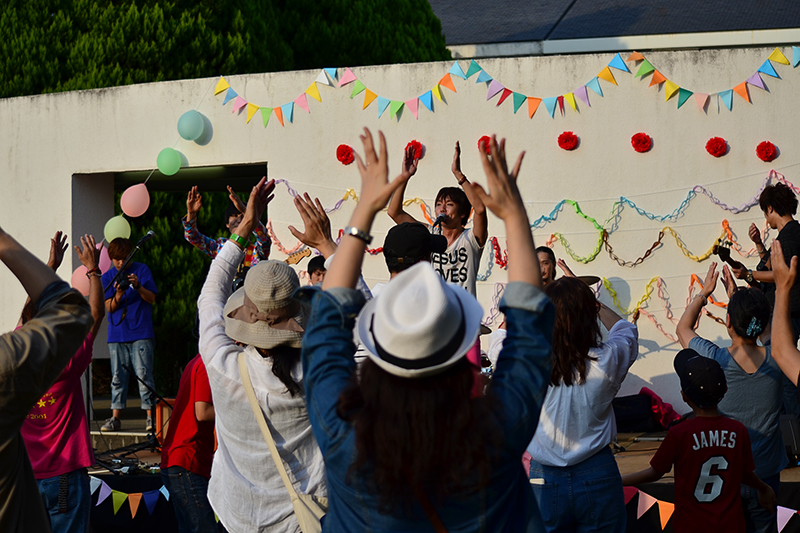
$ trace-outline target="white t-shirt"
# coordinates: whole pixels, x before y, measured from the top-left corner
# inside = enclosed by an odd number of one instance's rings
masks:
[[[476,279],[483,247],[479,245],[473,233],[472,227],[464,230],[454,242],[442,254],[436,253],[431,254],[431,262],[434,268],[446,282],[454,283],[464,288],[474,296],[476,296]],[[441,228],[431,231],[436,234],[441,234]]]
[[[612,442],[617,431],[612,402],[638,353],[638,329],[632,324],[623,319],[614,324],[609,332],[608,342],[589,352],[597,361],[587,361],[586,382],[582,385],[574,383],[570,386],[548,386],[538,425],[533,439],[527,449],[534,460],[543,465],[559,467],[575,465],[587,459]]]

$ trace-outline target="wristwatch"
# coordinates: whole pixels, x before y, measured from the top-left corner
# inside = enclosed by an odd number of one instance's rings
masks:
[[[748,270],[746,275],[745,278],[744,278],[747,283],[750,284],[754,282],[754,279],[752,270]]]

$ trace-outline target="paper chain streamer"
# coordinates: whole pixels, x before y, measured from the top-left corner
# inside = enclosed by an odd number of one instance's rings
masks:
[[[640,53],[634,52],[624,61],[618,52],[609,63],[592,79],[573,91],[557,96],[542,98],[530,96],[509,89],[486,72],[474,59],[465,73],[457,60],[447,73],[426,92],[408,100],[393,100],[379,95],[368,88],[348,67],[339,78],[339,68],[323,68],[316,79],[294,100],[277,106],[269,107],[258,105],[246,100],[231,87],[224,77],[220,77],[214,91],[215,96],[224,93],[222,105],[232,102],[232,113],[245,114],[248,125],[259,111],[265,129],[273,113],[283,127],[286,122],[293,123],[295,106],[310,114],[308,96],[322,103],[318,85],[342,87],[352,83],[351,99],[363,93],[362,111],[376,101],[379,119],[388,108],[391,119],[400,119],[403,108],[408,109],[418,120],[420,104],[434,113],[434,97],[443,102],[442,87],[457,93],[453,80],[453,76],[467,80],[477,74],[476,83],[485,83],[488,89],[487,102],[498,95],[497,107],[511,97],[515,114],[526,102],[528,118],[532,118],[542,102],[553,119],[557,107],[564,116],[566,102],[574,111],[578,111],[578,99],[590,107],[589,88],[600,97],[604,96],[599,80],[618,85],[611,69],[632,74],[625,61],[639,63],[639,68],[634,77],[643,78],[652,74],[650,86],[664,84],[665,102],[677,95],[678,109],[694,94],[700,110],[704,110],[713,96],[717,104],[718,112],[720,99],[728,110],[732,110],[733,93],[739,94],[746,102],[751,102],[748,85],[767,91],[761,74],[780,79],[772,63],[790,65],[789,61],[777,46],[754,74],[734,88],[716,93],[695,93],[670,81]],[[792,46],[792,66],[797,67],[800,63],[800,48]]]

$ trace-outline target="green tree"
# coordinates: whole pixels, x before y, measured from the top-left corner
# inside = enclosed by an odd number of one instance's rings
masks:
[[[0,6],[0,97],[89,89],[148,82],[271,71],[442,60],[450,58],[440,24],[425,0],[178,0],[8,0]],[[194,332],[197,298],[210,260],[185,242],[179,218],[185,213],[185,194],[154,192],[147,214],[131,221],[134,240],[151,228],[159,235],[135,258],[151,267],[161,294],[153,312],[156,331],[156,382],[160,392],[174,395],[183,365],[198,351]],[[213,238],[222,235],[227,194],[204,191],[204,207],[199,216],[199,227]]]

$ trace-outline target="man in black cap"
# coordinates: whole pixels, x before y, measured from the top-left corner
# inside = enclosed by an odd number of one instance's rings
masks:
[[[740,491],[741,483],[757,489],[759,502],[766,508],[774,511],[776,499],[773,489],[756,476],[748,431],[742,423],[720,415],[717,406],[727,391],[726,376],[716,360],[702,356],[692,349],[683,349],[675,356],[674,367],[680,379],[683,400],[693,409],[694,417],[672,427],[653,458],[648,469],[623,476],[623,485],[638,485],[658,480],[675,466],[675,512],[673,516],[673,530],[678,531],[708,531],[712,530],[745,532],[745,520]]]
[[[404,222],[391,228],[384,239],[383,253],[391,279],[401,272],[422,261],[431,262],[431,253],[443,253],[447,247],[447,239],[441,235],[432,234],[425,225],[415,222]],[[375,297],[386,284],[378,283],[372,289],[372,293]]]

